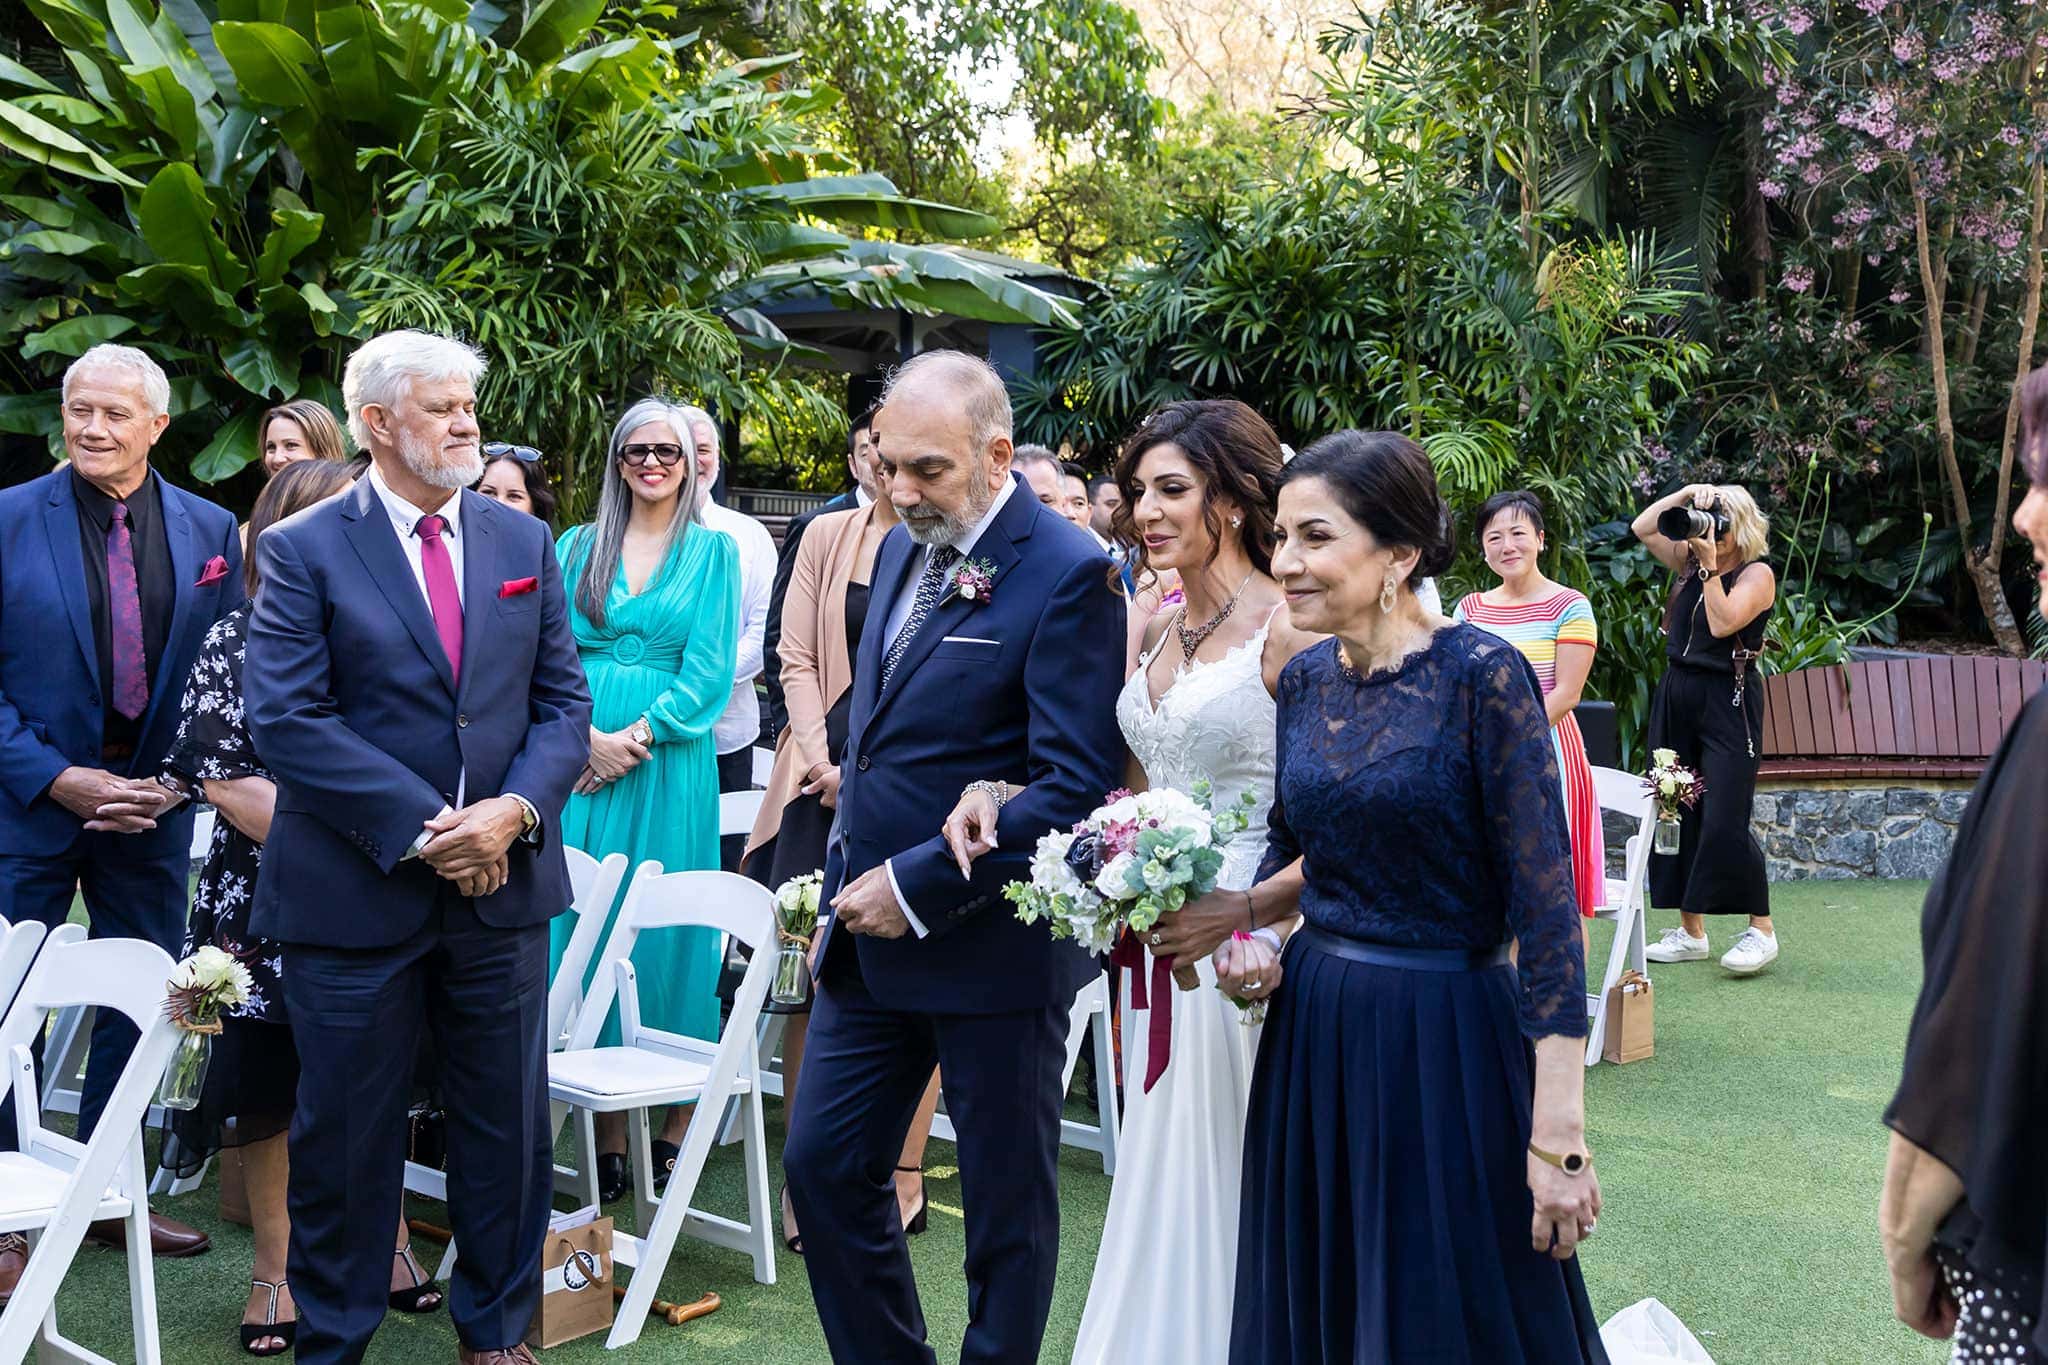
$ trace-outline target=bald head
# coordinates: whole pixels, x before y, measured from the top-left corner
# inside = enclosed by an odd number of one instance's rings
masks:
[[[886,388],[873,427],[876,457],[891,499],[912,538],[923,544],[950,544],[972,526],[1008,478],[1012,454],[1010,404],[999,374],[983,360],[960,352],[943,350],[921,353],[896,371]]]

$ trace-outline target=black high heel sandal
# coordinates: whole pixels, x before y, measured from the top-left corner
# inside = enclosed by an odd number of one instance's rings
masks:
[[[596,1158],[599,1201],[604,1204],[612,1203],[624,1197],[630,1186],[629,1169],[626,1155],[622,1153],[600,1153]]]
[[[802,1237],[800,1233],[785,1235],[782,1239],[787,1250],[799,1256],[804,1254]],[[781,1195],[781,1207],[785,1227],[793,1218],[793,1204],[786,1185]]]
[[[919,1201],[916,1213],[904,1223],[904,1229],[907,1236],[917,1236],[925,1232],[928,1224],[929,1201],[921,1178],[919,1193]],[[923,1170],[922,1165],[908,1166],[898,1165],[895,1169],[902,1172],[917,1172],[922,1178]]]
[[[410,1314],[421,1314],[437,1311],[446,1297],[438,1284],[427,1277],[416,1259],[408,1242],[406,1246],[395,1249],[394,1257],[402,1261],[413,1279],[413,1285],[406,1289],[389,1291],[388,1302],[392,1309]]]
[[[287,1287],[288,1281],[282,1278],[275,1282],[252,1280],[252,1286],[269,1290],[269,1298],[266,1322],[241,1324],[239,1329],[241,1346],[246,1353],[260,1357],[281,1355],[292,1350],[295,1342],[297,1318],[285,1324],[277,1321],[280,1294]],[[265,1339],[275,1339],[283,1344],[277,1346],[259,1349],[255,1343]]]

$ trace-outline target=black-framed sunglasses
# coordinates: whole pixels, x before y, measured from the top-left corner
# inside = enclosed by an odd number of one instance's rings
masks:
[[[530,446],[497,441],[482,443],[481,452],[488,459],[494,460],[509,457],[525,463],[540,463],[543,459],[542,451]]]
[[[629,444],[620,449],[619,458],[628,466],[641,467],[652,461],[665,468],[673,467],[682,459],[685,452],[681,445],[667,443],[655,444]]]

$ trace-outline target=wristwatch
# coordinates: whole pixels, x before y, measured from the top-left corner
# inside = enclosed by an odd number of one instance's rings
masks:
[[[1528,1146],[1529,1153],[1544,1162],[1558,1168],[1570,1176],[1582,1175],[1591,1169],[1591,1153],[1582,1150],[1559,1154],[1548,1151],[1531,1142]]]
[[[654,742],[654,735],[650,724],[644,715],[634,721],[628,730],[628,736],[635,742],[645,747],[651,747]]]
[[[193,799],[193,789],[181,780],[166,774],[159,774],[155,778],[156,782],[180,801],[188,801]]]

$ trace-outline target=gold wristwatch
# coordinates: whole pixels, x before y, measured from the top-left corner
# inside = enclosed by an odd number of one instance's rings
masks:
[[[645,747],[652,747],[654,740],[654,736],[650,723],[644,715],[634,721],[628,730],[628,736],[635,742]]]

